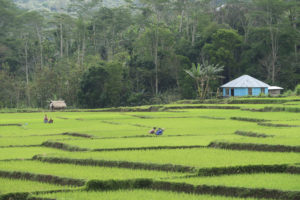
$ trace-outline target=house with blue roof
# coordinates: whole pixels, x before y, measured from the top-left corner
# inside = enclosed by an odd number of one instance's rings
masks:
[[[224,97],[228,97],[237,96],[237,97],[244,96],[259,96],[260,94],[264,94],[268,95],[269,92],[268,89],[271,86],[267,84],[248,75],[244,75],[227,83],[221,86],[223,90],[223,95]]]

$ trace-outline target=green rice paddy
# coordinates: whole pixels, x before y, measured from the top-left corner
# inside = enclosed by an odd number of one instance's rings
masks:
[[[100,149],[123,148],[127,148],[134,147],[132,148],[145,147],[170,146],[193,146],[198,145],[207,146],[212,140],[211,136],[202,136],[188,136],[184,137],[180,136],[168,137],[161,136],[163,137],[152,136],[154,137],[136,138],[111,139],[79,140],[70,140],[60,141],[68,145],[77,146],[82,148],[95,149]],[[215,140],[224,140],[229,136],[223,135],[216,135]],[[231,136],[237,139],[241,139],[241,137],[237,136]]]
[[[221,197],[212,196],[206,195],[199,195],[185,194],[168,192],[158,191],[153,192],[151,191],[144,190],[124,191],[120,191],[108,192],[76,192],[58,193],[39,195],[39,197],[50,198],[54,198],[58,200],[80,200],[84,199],[103,200],[101,199],[110,200],[115,200],[119,199],[126,200],[142,200],[140,199],[147,200],[161,199],[184,200],[242,200],[241,198]],[[254,200],[254,198],[243,198],[243,200]]]
[[[212,177],[201,177],[193,178],[173,179],[170,181],[178,182],[182,182],[197,185],[215,185],[224,186],[237,187],[256,188],[275,189],[293,191],[300,191],[300,175],[288,174],[278,174],[262,173],[260,174],[254,174],[232,175],[228,175]]]
[[[35,174],[50,174],[56,176],[68,178],[83,179],[87,181],[92,179],[107,180],[115,179],[120,180],[143,178],[152,178],[156,179],[172,177],[178,177],[183,176],[188,174],[169,172],[165,172],[144,170],[140,170],[124,169],[103,167],[85,166],[66,164],[60,164],[44,163],[36,161],[13,161],[9,162],[0,162],[0,170],[6,171],[10,171],[27,172]]]
[[[292,153],[270,152],[242,151],[205,148],[201,148],[197,149],[179,149],[147,150],[125,151],[101,152],[63,152],[55,155],[53,154],[49,157],[58,157],[78,159],[112,160],[126,161],[148,163],[169,164],[193,166],[198,168],[221,167],[251,165],[257,165],[261,164],[265,165],[284,164],[293,164],[300,161],[300,153]]]
[[[22,160],[27,159],[31,159],[34,155],[38,154],[46,156],[47,155],[55,155],[55,153],[61,153],[61,151],[60,150],[42,147],[8,147],[4,148],[0,148],[0,161],[3,160],[19,159]]]
[[[56,185],[43,179],[11,175],[15,173],[28,173],[33,177],[37,174],[84,181],[97,180],[113,180],[117,182],[123,180],[148,179],[180,184],[203,185],[229,188],[264,189],[270,189],[288,193],[292,191],[300,193],[299,183],[300,179],[299,173],[300,153],[296,151],[292,152],[281,152],[251,149],[251,151],[237,149],[233,150],[227,149],[213,148],[209,146],[213,142],[268,145],[270,146],[279,145],[290,148],[300,148],[300,117],[298,112],[289,112],[299,108],[299,98],[293,98],[281,104],[175,104],[161,106],[157,112],[134,112],[135,108],[130,108],[132,112],[103,112],[103,110],[77,110],[58,112],[8,113],[4,110],[0,112],[0,196],[7,193],[28,192],[35,196],[34,192],[71,189],[73,192],[46,193],[37,195],[44,198],[67,199],[129,199],[194,199],[223,200],[231,199],[236,200],[244,198],[235,198],[234,194],[225,197],[213,193],[205,194],[185,194],[180,192],[132,189],[128,190],[87,192],[84,185],[79,192],[77,187]],[[271,166],[284,165],[296,167],[295,174],[267,172],[263,173],[238,173],[229,175],[223,174],[209,177],[197,176],[197,169],[203,169],[245,166]],[[56,158],[81,161],[80,166],[75,163],[50,163],[32,159],[35,155],[54,160]],[[196,169],[187,173],[169,171],[175,164]],[[252,112],[266,107],[276,107],[294,109],[277,112]],[[160,136],[152,135],[147,132],[153,127],[165,128],[164,134]],[[45,114],[54,119],[54,124],[43,124],[43,118]],[[287,125],[287,127],[265,126],[257,123],[263,120],[268,124],[279,125]],[[82,152],[70,151],[69,147],[76,147],[86,149]],[[111,163],[106,166],[99,166],[92,163],[96,161]],[[255,133],[251,135],[237,135],[236,131]],[[43,145],[46,141],[51,142],[54,146],[47,146]],[[139,165],[148,165],[147,171]],[[262,134],[267,137],[255,137]],[[1,171],[10,174],[5,176]],[[249,102],[249,98],[241,101]],[[65,149],[60,149],[63,144]],[[253,99],[253,102],[261,100]],[[160,165],[164,171],[160,171]]]
[[[69,139],[73,139],[68,136],[59,135],[61,136],[55,135],[51,135],[53,136],[33,136],[15,137],[2,137],[0,141],[0,147],[19,146],[25,146],[36,145],[40,145],[46,140],[53,141],[58,140]]]
[[[42,183],[34,181],[19,180],[13,179],[4,178],[0,178],[0,196],[1,194],[14,193],[31,192],[42,191],[47,191],[60,190],[71,189],[74,187],[62,186],[51,184]]]

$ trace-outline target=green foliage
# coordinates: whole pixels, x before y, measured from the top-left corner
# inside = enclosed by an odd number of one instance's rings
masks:
[[[223,66],[215,65],[211,65],[206,61],[202,64],[198,64],[197,67],[194,63],[192,66],[192,69],[190,70],[185,70],[185,72],[193,78],[196,82],[198,93],[200,99],[205,99],[209,90],[210,82],[211,81],[217,80],[217,79],[222,77],[217,74],[223,71]]]
[[[287,96],[293,96],[294,95],[294,91],[290,90],[286,90],[288,91],[284,92],[283,96],[289,97]]]
[[[233,174],[245,174],[264,173],[283,173],[288,172],[289,168],[287,165],[250,165],[246,166],[237,166],[233,167],[213,168],[203,168],[198,171],[198,175],[201,176],[218,176],[228,174],[226,175]]]
[[[47,141],[47,142],[42,143],[43,146],[55,148],[69,151],[85,151],[88,149],[85,149],[74,146],[67,145],[63,143],[57,142],[51,142]]]
[[[122,181],[110,180],[104,181],[96,180],[92,180],[87,183],[86,187],[88,191],[95,191],[99,190],[103,191],[108,190],[115,190],[126,189],[130,188],[131,182],[132,181]]]
[[[12,200],[10,199],[17,200],[27,200],[29,195],[29,193],[8,193],[10,194],[0,195],[0,200]]]
[[[148,188],[153,184],[153,180],[151,179],[136,179],[134,180],[128,180],[122,181],[110,180],[106,181],[92,180],[87,183],[86,187],[88,191],[91,190],[111,190],[130,189],[139,189]]]
[[[123,71],[123,69],[120,63],[108,63],[106,67],[106,71],[107,69],[109,79],[107,80],[105,84],[106,84],[105,92],[106,92],[107,99],[105,103],[106,104],[105,107],[111,106],[110,107],[114,106],[114,107],[122,105],[121,104],[121,98],[123,94],[123,92],[127,92],[125,88],[126,86],[126,82],[124,81],[123,83],[123,75],[125,71]]]
[[[250,132],[242,131],[236,131],[235,134],[249,137],[260,137],[264,138],[269,137],[274,137],[274,135],[267,135],[262,133],[258,133],[249,131]]]
[[[35,81],[35,85],[32,86],[32,92],[37,95],[35,98],[39,107],[46,108],[49,104],[50,100],[58,100],[55,97],[58,90],[57,88],[61,88],[65,86],[61,84],[61,83],[59,75],[55,71],[48,68],[46,68],[41,71],[39,76],[37,77]]]
[[[251,118],[239,117],[232,117],[229,119],[242,121],[253,122],[265,122],[270,120],[260,119]]]
[[[261,144],[243,143],[226,143],[218,142],[214,142],[209,145],[210,147],[226,149],[241,150],[260,151],[282,152],[300,152],[300,147],[280,145],[275,145]],[[277,127],[281,127],[283,126],[279,126]]]
[[[76,0],[59,2],[55,0],[45,2],[36,0],[23,1],[14,0],[18,6],[29,9],[19,9],[12,1],[1,0],[0,5],[2,23],[0,29],[0,78],[3,83],[0,102],[0,107],[38,107],[46,108],[50,99],[64,99],[69,107],[97,107],[139,105],[158,103],[167,103],[173,100],[184,99],[193,99],[197,96],[214,97],[213,93],[222,83],[218,80],[210,80],[208,86],[203,87],[200,95],[198,87],[184,71],[191,69],[192,63],[203,63],[206,59],[210,63],[224,66],[223,76],[225,82],[244,74],[249,74],[263,81],[271,82],[288,89],[294,88],[300,77],[298,71],[299,62],[297,49],[299,34],[296,18],[299,14],[299,3],[295,1],[261,1],[241,2],[237,0],[227,2],[225,6],[216,9],[209,1],[154,1],[150,0],[136,1],[86,1]],[[101,65],[109,75],[105,76],[104,92],[98,93],[91,92],[85,97],[81,83],[87,78],[88,68]],[[52,12],[41,12],[42,8]],[[214,14],[206,10],[215,10]]]
[[[228,29],[218,29],[212,36],[212,42],[210,43],[206,43],[204,47],[203,46],[203,50],[209,59],[211,63],[219,64],[225,66],[225,69],[224,74],[228,80],[232,78],[233,78],[233,71],[238,70],[236,59],[237,61],[238,50],[242,42],[242,38],[238,33],[237,31]]]
[[[93,66],[88,69],[88,70],[83,76],[82,80],[80,84],[81,85],[81,89],[79,95],[79,103],[83,105],[84,106],[88,106],[94,108],[99,107],[103,107],[105,106],[106,94],[105,85],[106,81],[108,78],[108,73],[104,68],[102,64],[101,64],[97,66]]]
[[[120,106],[124,90],[126,88],[126,84],[124,85],[123,79],[124,71],[122,67],[119,63],[107,63],[96,59],[88,65],[90,66],[83,76],[82,80],[80,84],[81,89],[79,93],[79,101],[83,107],[95,108],[100,107],[116,106]]]
[[[14,107],[13,104],[15,104],[17,100],[15,90],[16,86],[15,84],[8,73],[4,71],[0,71],[0,83],[1,81],[0,90],[0,108],[9,107]]]
[[[298,96],[300,96],[300,85],[297,85],[295,89],[295,94]]]

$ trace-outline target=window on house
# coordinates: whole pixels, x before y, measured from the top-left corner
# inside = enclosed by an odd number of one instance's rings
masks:
[[[252,88],[248,88],[248,95],[251,96],[252,96]]]
[[[229,88],[226,88],[226,96],[229,96]]]
[[[265,88],[261,88],[261,94],[265,94]]]

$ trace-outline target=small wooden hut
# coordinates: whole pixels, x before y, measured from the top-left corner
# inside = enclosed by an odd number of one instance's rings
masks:
[[[50,105],[49,106],[51,110],[61,110],[66,108],[67,106],[65,102],[66,101],[61,100],[59,101],[50,101]]]
[[[271,86],[268,88],[270,96],[278,96],[282,93],[280,92],[284,89],[281,87],[275,86]]]

